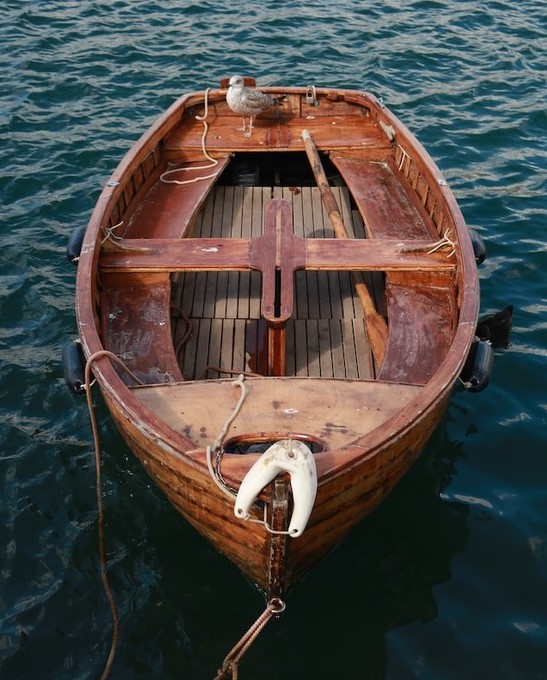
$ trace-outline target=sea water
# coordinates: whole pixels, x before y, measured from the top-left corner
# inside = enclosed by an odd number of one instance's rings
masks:
[[[547,351],[546,140],[547,7],[541,0],[461,0],[283,1],[3,0],[1,17],[0,166],[0,405],[0,677],[12,680],[84,680],[100,677],[110,645],[111,619],[99,578],[94,462],[86,401],[72,396],[64,385],[60,360],[63,345],[75,336],[74,305],[75,270],[65,259],[65,242],[73,229],[86,224],[100,190],[127,149],[164,109],[183,92],[217,86],[220,78],[237,73],[256,77],[260,85],[316,85],[366,89],[381,97],[428,149],[451,184],[467,220],[487,242],[488,258],[480,270],[482,314],[514,304],[514,326],[510,348],[497,351],[491,384],[486,391],[472,395],[458,389],[443,420],[416,467],[383,506],[289,593],[285,615],[270,623],[241,663],[241,680],[330,680],[334,677],[367,680],[537,680],[547,677],[547,532],[546,357]],[[155,489],[113,429],[108,413],[96,398],[103,454],[105,521],[109,574],[120,615],[120,637],[110,678],[207,680],[265,605],[260,594],[182,520]]]

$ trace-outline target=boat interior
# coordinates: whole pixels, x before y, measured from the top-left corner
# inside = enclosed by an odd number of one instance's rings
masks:
[[[172,300],[174,341],[183,376],[192,379],[223,376],[243,372],[270,375],[268,344],[276,330],[268,331],[268,322],[263,316],[261,307],[263,274],[259,271],[180,272],[173,275]],[[280,331],[285,337],[283,374],[291,376],[338,377],[357,379],[372,379],[375,373],[374,362],[364,326],[363,311],[355,292],[349,271],[311,271],[294,271],[294,297],[291,314]],[[272,199],[281,198],[289,201],[292,207],[294,235],[304,238],[335,238],[322,204],[319,188],[310,186],[256,186],[222,185],[214,188],[205,203],[196,227],[196,235],[203,238],[225,236],[251,238],[260,236],[266,204]],[[352,237],[363,237],[363,224],[356,210],[352,210],[347,189],[337,189],[336,193]],[[367,274],[368,284],[375,291],[380,305],[383,301],[383,275],[377,272]]]
[[[112,231],[124,224],[103,248],[100,264],[103,310],[119,309],[120,314],[103,314],[102,323],[105,345],[124,359],[144,384],[225,378],[240,373],[268,376],[324,377],[424,385],[445,357],[454,336],[458,302],[454,287],[455,259],[439,252],[428,253],[426,246],[437,242],[444,226],[441,208],[407,153],[389,140],[376,124],[364,149],[335,151],[323,157],[324,167],[348,236],[348,243],[337,241],[305,150],[257,152],[262,136],[282,127],[258,122],[248,149],[222,154],[223,134],[209,134],[208,150],[218,152],[213,163],[195,161],[202,134],[199,123],[179,126],[141,162],[112,216]],[[385,355],[381,363],[371,350],[361,302],[355,291],[356,276],[363,282],[390,329]],[[395,249],[395,239],[406,239],[420,246],[403,254]],[[362,243],[371,242],[365,261]],[[234,116],[227,118],[233,138]],[[383,251],[371,247],[383,240]],[[214,124],[224,130],[218,115]]]

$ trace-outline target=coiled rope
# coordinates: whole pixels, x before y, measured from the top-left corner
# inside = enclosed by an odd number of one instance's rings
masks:
[[[206,139],[208,131],[208,125],[207,121],[208,111],[208,101],[210,88],[205,89],[204,104],[204,113],[202,116],[196,115],[195,119],[203,123],[204,128],[201,139],[201,146],[203,154],[210,163],[206,165],[173,168],[161,173],[160,180],[165,183],[183,185],[214,178],[217,173],[213,173],[205,176],[199,176],[192,179],[185,180],[169,179],[165,179],[168,175],[179,172],[185,172],[197,170],[205,170],[218,165],[218,160],[210,156],[206,148]]]

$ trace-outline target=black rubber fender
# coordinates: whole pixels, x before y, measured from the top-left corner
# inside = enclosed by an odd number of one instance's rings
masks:
[[[86,229],[86,227],[79,227],[74,230],[68,239],[66,249],[66,253],[68,261],[77,266],[81,252]]]
[[[478,265],[482,264],[486,258],[486,246],[484,241],[480,235],[473,229],[468,229],[469,234],[475,256],[476,261]]]
[[[73,340],[66,345],[63,352],[62,359],[63,371],[66,384],[71,392],[81,395],[85,394],[85,357],[79,340]]]
[[[490,343],[477,339],[473,343],[466,362],[460,376],[462,383],[467,390],[474,393],[482,391],[488,386],[492,372],[494,357],[494,352]]]

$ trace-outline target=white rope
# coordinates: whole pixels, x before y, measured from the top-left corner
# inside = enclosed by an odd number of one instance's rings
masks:
[[[110,239],[115,240],[121,240],[121,237],[113,232],[123,224],[123,220],[111,227],[107,227],[103,229],[105,236],[101,241],[102,246],[106,241]]]
[[[430,246],[424,246],[408,248],[404,248],[401,252],[405,253],[424,252],[427,254],[431,254],[446,247],[450,247],[451,251],[447,254],[447,258],[453,256],[456,250],[456,246],[450,235],[451,233],[449,228],[442,237]]]
[[[186,180],[165,179],[167,175],[178,172],[183,172],[208,169],[218,165],[218,160],[210,156],[206,148],[206,138],[208,131],[208,125],[207,121],[208,111],[208,97],[210,88],[207,88],[205,92],[204,105],[205,107],[203,116],[196,115],[195,119],[203,123],[204,127],[201,140],[202,152],[206,159],[211,162],[207,165],[186,167],[174,168],[166,171],[160,176],[160,180],[165,183],[182,185],[213,178],[216,176],[216,172],[206,176],[201,176]]]
[[[236,406],[225,422],[219,434],[213,444],[206,447],[206,456],[209,473],[217,486],[230,498],[235,499],[236,495],[227,485],[221,477],[219,467],[219,460],[216,471],[213,465],[212,458],[212,453],[220,450],[225,436],[232,422],[238,415],[247,396],[247,389],[244,383],[244,375],[240,374],[237,380],[231,384],[235,387],[240,387],[241,391],[241,396]]]
[[[431,254],[436,251],[441,249],[444,247],[449,246],[452,248],[448,254],[448,258],[454,255],[456,246],[453,240],[449,237],[450,231],[448,229],[442,237],[434,246],[427,250],[427,254]]]

